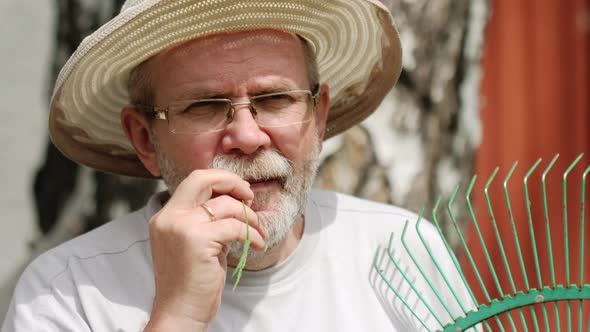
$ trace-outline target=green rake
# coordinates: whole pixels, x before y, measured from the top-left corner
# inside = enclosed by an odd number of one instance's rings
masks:
[[[437,217],[441,199],[436,200],[432,213],[432,220],[436,230],[430,231],[439,237],[440,244],[425,232],[431,225],[423,221],[424,209],[414,224],[406,221],[401,234],[391,234],[388,248],[377,250],[374,261],[374,271],[383,289],[381,299],[389,305],[390,314],[397,315],[396,321],[406,321],[397,330],[408,331],[530,331],[584,331],[590,331],[590,284],[584,278],[585,266],[585,199],[586,181],[590,166],[583,171],[581,178],[580,206],[568,213],[568,176],[582,158],[582,153],[563,172],[562,187],[563,219],[556,223],[549,221],[549,200],[559,196],[548,196],[546,180],[559,155],[553,158],[541,175],[541,198],[531,203],[529,179],[541,163],[541,158],[529,169],[523,179],[524,205],[526,209],[526,219],[516,222],[508,190],[509,183],[518,163],[511,167],[502,185],[507,215],[504,226],[510,226],[509,236],[501,235],[490,197],[490,188],[498,172],[496,168],[485,185],[484,192],[489,221],[497,248],[493,253],[490,249],[490,240],[486,241],[471,201],[471,196],[477,177],[473,177],[466,192],[465,201],[470,216],[473,236],[468,246],[464,232],[452,210],[460,187],[456,186],[447,205],[447,210],[460,243],[456,257],[442,232]],[[570,261],[570,242],[579,236],[579,266]],[[533,226],[533,206],[542,209],[544,225],[536,230]],[[579,214],[579,228],[571,233],[568,216],[573,211]],[[525,256],[534,259],[534,269],[525,267]],[[554,251],[555,241],[563,241],[563,250]],[[557,266],[553,258],[561,256],[566,262]],[[557,225],[564,236],[551,236]],[[531,249],[523,253],[520,246],[527,243]],[[418,243],[424,248],[411,248],[411,243]],[[483,258],[476,260],[473,253],[479,253]],[[513,249],[511,255],[505,250],[509,246]],[[542,246],[545,252],[538,251]]]

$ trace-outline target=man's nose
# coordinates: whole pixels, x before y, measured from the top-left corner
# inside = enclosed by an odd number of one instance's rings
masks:
[[[257,151],[261,148],[268,148],[271,144],[271,139],[267,132],[260,128],[251,110],[249,105],[234,105],[234,112],[232,121],[227,126],[222,141],[223,152],[228,154],[233,153],[251,154]]]

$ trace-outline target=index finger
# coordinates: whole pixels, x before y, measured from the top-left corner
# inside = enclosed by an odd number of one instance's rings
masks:
[[[254,196],[249,183],[241,178],[236,174],[228,171],[215,169],[209,169],[205,170],[195,170],[185,179],[181,182],[173,194],[168,203],[178,207],[193,208],[198,206],[211,198],[214,194],[231,196],[238,200],[251,201]]]

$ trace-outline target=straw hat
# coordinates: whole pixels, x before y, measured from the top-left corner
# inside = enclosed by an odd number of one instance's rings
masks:
[[[316,54],[321,81],[330,86],[331,101],[325,138],[329,138],[360,122],[375,110],[396,81],[401,71],[401,47],[396,27],[388,10],[378,0],[262,0],[258,1],[204,0],[126,0],[120,14],[85,39],[60,72],[52,98],[49,125],[52,141],[63,154],[72,160],[102,171],[124,175],[150,177],[149,173],[139,161],[120,124],[120,110],[130,102],[127,86],[129,74],[135,66],[163,50],[199,37],[219,33],[263,29],[272,29],[293,32],[309,41]]]

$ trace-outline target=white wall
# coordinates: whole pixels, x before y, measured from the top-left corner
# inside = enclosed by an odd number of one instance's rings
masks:
[[[46,95],[50,53],[54,37],[53,26],[54,0],[0,0],[0,182],[3,188],[0,192],[0,320],[3,320],[7,302],[12,290],[11,281],[28,255],[27,243],[36,236],[35,220],[33,210],[31,188],[32,176],[43,155],[46,136],[47,99]]]

